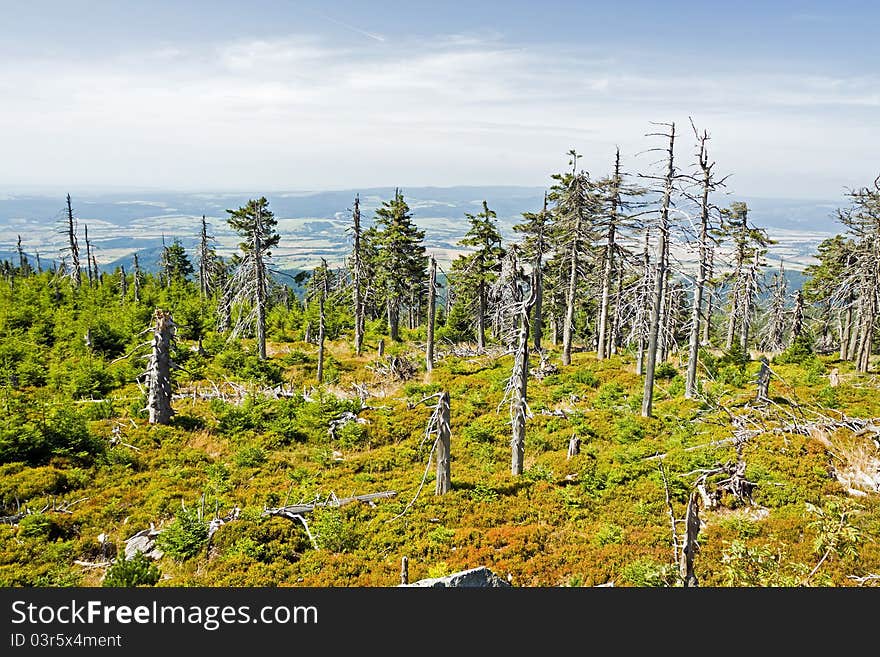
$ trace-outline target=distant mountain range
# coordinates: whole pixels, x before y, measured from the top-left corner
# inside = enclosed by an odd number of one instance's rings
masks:
[[[277,267],[291,272],[314,267],[323,256],[331,264],[341,264],[350,249],[350,210],[358,193],[364,226],[370,226],[376,208],[393,196],[395,187],[383,187],[358,190],[215,193],[152,192],[71,193],[80,246],[84,250],[84,229],[86,225],[100,268],[111,271],[121,264],[130,269],[133,255],[137,251],[141,267],[148,270],[157,267],[163,239],[168,243],[177,238],[191,253],[198,240],[201,216],[205,215],[220,255],[229,255],[237,250],[238,236],[226,226],[227,210],[240,207],[250,199],[265,195],[275,215],[282,238],[274,254]],[[466,187],[417,187],[401,189],[416,222],[425,231],[427,248],[444,265],[462,251],[456,244],[468,228],[465,213],[480,213],[484,198],[497,214],[499,227],[504,238],[515,238],[512,226],[522,220],[521,213],[540,210],[545,189],[541,187],[470,186]],[[809,263],[820,241],[843,230],[834,218],[836,208],[843,206],[845,199],[824,201],[732,197],[715,201],[723,207],[736,200],[747,202],[753,224],[765,228],[777,243],[770,249],[770,263],[783,259],[788,270],[800,270]],[[0,258],[17,260],[15,246],[18,235],[31,259],[38,250],[44,266],[50,266],[66,244],[64,231],[65,195],[0,194]]]

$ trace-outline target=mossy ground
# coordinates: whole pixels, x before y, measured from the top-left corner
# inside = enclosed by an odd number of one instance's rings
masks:
[[[684,399],[682,367],[668,368],[657,382],[653,418],[640,418],[642,380],[627,353],[598,362],[593,352],[575,351],[571,365],[542,380],[530,380],[524,474],[511,476],[508,413],[502,402],[513,356],[441,357],[430,376],[422,370],[411,381],[390,381],[375,374],[375,338],[357,358],[346,340],[328,343],[327,386],[314,387],[316,347],[305,342],[272,342],[268,350],[282,382],[313,400],[251,398],[240,404],[189,397],[175,400],[176,417],[170,426],[152,426],[128,408],[139,393],[134,383],[114,389],[112,409],[93,408],[89,432],[105,441],[118,423],[124,444],[109,448],[92,462],[57,456],[39,467],[13,462],[0,466],[0,502],[9,510],[20,499],[35,508],[52,499],[82,500],[65,513],[44,513],[44,520],[0,525],[0,583],[6,586],[100,585],[103,569],[75,565],[105,558],[97,535],[108,535],[110,556],[123,550],[125,538],[150,525],[167,528],[181,507],[204,506],[207,515],[240,507],[241,516],[218,529],[209,548],[188,559],[160,558],[161,586],[392,586],[398,584],[401,558],[408,557],[411,580],[483,565],[521,587],[675,585],[670,509],[681,519],[697,471],[737,459],[729,415],[705,400],[716,400],[735,413],[755,405],[756,362],[703,379],[704,400]],[[747,478],[755,484],[751,502],[726,498],[719,508],[704,511],[695,570],[701,586],[731,586],[754,566],[756,585],[797,582],[819,562],[823,552],[808,503],[820,508],[846,500],[854,507],[847,520],[859,537],[854,551],[834,551],[809,581],[811,585],[855,586],[853,577],[880,572],[880,495],[851,496],[833,476],[834,459],[825,445],[809,436],[772,430],[806,409],[832,409],[854,417],[880,417],[880,398],[875,376],[854,373],[850,364],[822,356],[804,364],[778,364],[770,388],[772,421],[742,446]],[[452,491],[435,497],[432,466],[416,500],[431,448],[423,433],[432,408],[418,401],[442,388],[451,393]],[[319,548],[315,550],[301,524],[261,513],[268,506],[388,490],[398,492],[392,499],[319,510],[309,520]],[[365,384],[371,393],[361,419],[330,439],[326,422],[357,404],[352,383]],[[416,333],[411,342],[387,348],[422,363]],[[223,370],[214,360],[203,364],[202,390]],[[581,454],[567,459],[568,440],[575,434],[581,438]],[[840,369],[841,385],[831,389],[826,376],[833,366]]]

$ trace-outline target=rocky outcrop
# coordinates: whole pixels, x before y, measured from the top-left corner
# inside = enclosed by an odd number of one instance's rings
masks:
[[[401,587],[511,587],[508,581],[500,577],[484,566],[474,568],[454,573],[443,577],[423,579],[409,584],[400,584]]]

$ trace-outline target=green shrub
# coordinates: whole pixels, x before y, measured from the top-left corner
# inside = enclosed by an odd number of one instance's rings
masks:
[[[164,553],[179,561],[185,561],[196,555],[206,545],[208,537],[208,528],[206,523],[200,519],[197,509],[182,508],[176,515],[175,520],[166,528],[159,533],[156,542],[158,548]]]
[[[256,467],[262,464],[266,461],[266,455],[263,449],[257,446],[244,446],[237,451],[234,456],[234,462],[239,467]]]
[[[654,375],[656,379],[671,379],[678,374],[677,368],[669,362],[663,362],[656,367]]]
[[[802,333],[792,341],[792,343],[782,352],[773,358],[773,363],[786,364],[803,364],[808,361],[816,359],[813,350],[813,341],[806,333]]]
[[[361,539],[357,526],[345,518],[341,510],[330,507],[323,507],[315,509],[308,521],[311,531],[319,548],[339,553],[354,551],[358,545]]]
[[[674,570],[671,565],[658,563],[650,559],[640,559],[624,566],[621,572],[622,578],[628,583],[633,586],[640,587],[664,587],[671,586],[674,579]]]
[[[126,587],[153,586],[160,580],[161,572],[157,566],[139,550],[129,559],[122,558],[115,561],[108,569],[102,583],[102,587]]]

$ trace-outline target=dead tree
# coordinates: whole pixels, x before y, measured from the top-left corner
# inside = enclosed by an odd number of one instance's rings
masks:
[[[352,212],[353,232],[352,271],[353,275],[354,333],[355,352],[358,357],[362,354],[364,335],[365,317],[363,291],[363,273],[360,214],[359,201],[359,195],[356,195]]]
[[[615,161],[612,174],[605,182],[608,191],[603,196],[608,209],[599,223],[605,228],[605,245],[602,258],[602,271],[599,307],[597,346],[597,359],[601,360],[613,353],[615,337],[615,319],[610,320],[612,292],[616,273],[618,278],[618,293],[622,284],[622,268],[621,264],[622,248],[618,243],[618,232],[624,219],[622,212],[627,205],[624,201],[624,194],[641,194],[642,190],[624,188],[623,177],[620,164],[620,152],[618,147],[615,156]],[[620,294],[617,294],[616,314],[620,311]]]
[[[429,261],[428,301],[427,318],[426,366],[426,369],[429,374],[433,369],[434,363],[434,339],[436,296],[436,271],[437,267],[434,255],[432,254]]]
[[[171,405],[172,395],[171,372],[172,367],[171,352],[175,330],[175,325],[170,312],[157,309],[154,314],[152,349],[147,370],[147,406],[150,424],[169,424],[174,413]]]
[[[570,150],[572,170],[568,175],[560,178],[560,184],[555,187],[551,198],[556,201],[555,215],[556,219],[555,233],[559,248],[563,249],[568,267],[568,280],[565,299],[565,311],[563,323],[562,365],[570,365],[574,333],[574,318],[578,291],[583,274],[586,247],[590,240],[590,223],[596,210],[595,206],[596,200],[588,174],[583,171],[577,172],[577,161],[581,156]]]
[[[133,289],[133,298],[135,303],[140,303],[140,271],[137,252],[133,257],[133,279],[132,283]]]
[[[524,234],[521,244],[522,255],[531,262],[535,272],[536,299],[532,314],[532,338],[535,351],[541,351],[541,343],[544,327],[544,310],[543,306],[544,286],[543,276],[544,258],[550,249],[549,235],[551,231],[551,216],[547,208],[548,196],[545,190],[542,210],[538,213],[526,212],[522,214],[525,221],[513,226],[513,230]]]
[[[636,374],[640,375],[644,373],[645,356],[650,328],[650,296],[652,287],[653,269],[650,254],[650,228],[645,231],[642,257],[642,269],[637,298],[633,328],[634,337],[637,344],[636,366],[635,368]]]
[[[794,300],[793,316],[790,337],[790,344],[799,338],[803,332],[804,314],[804,303],[802,291],[799,289],[795,291]]]
[[[530,314],[536,300],[537,292],[535,283],[536,275],[533,270],[530,283],[528,298],[523,298],[523,292],[518,283],[515,287],[514,303],[518,314],[518,321],[516,329],[516,349],[513,368],[505,394],[508,401],[512,427],[511,448],[511,475],[520,475],[523,471],[526,417],[529,413],[527,397],[527,387],[529,372],[529,346]]]
[[[749,209],[744,202],[733,202],[729,209],[722,210],[722,214],[727,220],[724,227],[731,235],[734,245],[734,260],[732,273],[727,276],[731,284],[728,296],[730,303],[725,349],[729,351],[733,346],[737,331],[739,327],[739,346],[744,354],[748,354],[748,341],[755,295],[759,292],[759,274],[764,265],[762,258],[770,241],[763,229],[758,229],[750,224],[748,218]]]
[[[91,244],[88,235],[88,229],[87,224],[84,227],[84,236],[86,247],[87,280],[90,288],[97,283],[97,270],[93,276],[92,263],[92,259]]]
[[[445,390],[439,397],[436,410],[437,416],[436,423],[437,441],[435,461],[436,465],[435,490],[435,495],[445,495],[451,488],[451,472],[450,468],[451,454],[450,396]]]
[[[81,273],[78,247],[76,233],[76,224],[72,207],[70,193],[66,195],[67,206],[67,228],[69,249],[72,264],[70,274],[72,283],[74,288],[78,288],[81,283]]]
[[[23,277],[29,276],[32,270],[21,244],[21,238],[19,234],[17,237],[17,242],[16,246],[19,260],[19,275]],[[39,264],[39,260],[37,257],[37,261]]]
[[[120,293],[120,298],[121,302],[124,302],[127,292],[127,278],[125,269],[124,265],[120,265],[120,279],[119,283]]]
[[[654,275],[654,281],[646,358],[645,379],[641,415],[649,418],[652,414],[652,402],[655,370],[658,352],[664,294],[666,285],[668,260],[669,220],[669,213],[672,202],[672,193],[676,175],[674,167],[674,155],[675,123],[663,124],[669,128],[669,133],[654,133],[657,135],[667,137],[669,141],[667,150],[666,171],[663,181],[663,193],[659,211],[657,259]]]
[[[708,280],[711,275],[711,268],[713,245],[711,234],[712,225],[710,195],[723,181],[715,181],[712,170],[715,164],[709,161],[707,143],[710,138],[706,129],[700,134],[691,121],[699,146],[697,160],[700,171],[700,194],[699,198],[700,216],[700,223],[698,239],[699,259],[698,272],[694,285],[688,353],[688,363],[685,386],[685,398],[693,398],[696,391],[696,374],[699,355],[701,323],[703,319],[703,299]],[[706,314],[707,325],[709,320],[710,307]]]
[[[567,452],[567,459],[570,459],[580,454],[580,438],[576,434],[571,437],[569,441]]]
[[[780,261],[779,271],[775,273],[771,288],[771,295],[764,313],[767,317],[766,323],[760,337],[760,348],[765,351],[777,352],[782,350],[786,347],[785,335],[787,328],[787,284],[784,274],[784,265]]]
[[[328,281],[329,269],[328,271],[326,260],[322,258],[322,265],[320,269],[315,270],[313,277],[318,279],[316,282],[316,294],[318,298],[319,323],[318,330],[318,351],[317,374],[317,382],[320,386],[323,382],[324,357],[326,330],[325,304],[328,294]]]
[[[277,221],[265,197],[260,197],[235,210],[227,210],[230,216],[227,220],[229,225],[244,238],[240,245],[243,255],[234,274],[227,284],[231,289],[232,294],[231,299],[232,303],[240,302],[249,305],[251,311],[245,316],[240,317],[232,333],[236,336],[247,327],[254,326],[259,360],[267,360],[266,341],[266,318],[270,277],[271,249],[279,244],[280,236],[275,229]]]
[[[699,515],[700,495],[697,490],[693,490],[690,495],[685,515],[685,531],[680,553],[679,576],[684,587],[698,587],[698,581],[694,572],[694,560],[699,547],[697,540],[701,525]]]
[[[759,401],[769,400],[769,386],[771,375],[771,371],[769,367],[769,362],[765,356],[762,356],[760,360],[761,366],[757,379],[757,394],[756,396]]]
[[[213,236],[208,234],[206,220],[206,216],[202,215],[201,222],[200,237],[198,251],[198,274],[200,297],[204,299],[210,296],[217,285],[217,281],[219,266],[217,255],[212,245]]]

